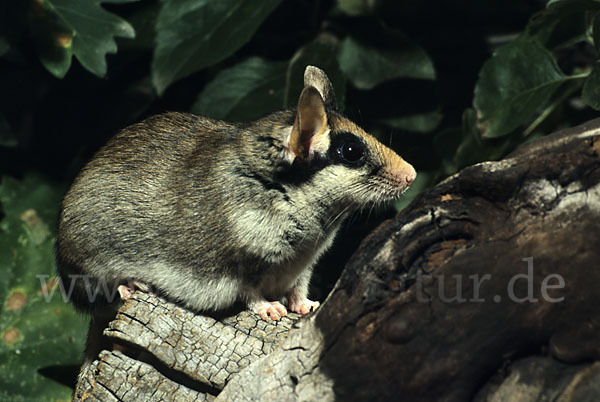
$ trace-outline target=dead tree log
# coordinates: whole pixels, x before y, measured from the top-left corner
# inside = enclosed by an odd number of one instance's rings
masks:
[[[488,162],[471,166],[422,194],[395,218],[385,222],[366,239],[351,260],[331,294],[315,315],[298,321],[287,318],[276,324],[263,322],[248,311],[220,320],[193,314],[154,296],[137,293],[120,311],[105,333],[118,347],[111,351],[103,351],[76,389],[75,399],[125,400],[134,399],[197,400],[360,400],[459,401],[600,400],[600,293],[597,289],[600,278],[600,119],[529,143],[500,162]]]

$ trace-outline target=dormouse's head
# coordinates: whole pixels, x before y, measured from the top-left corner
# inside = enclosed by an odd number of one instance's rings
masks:
[[[299,99],[294,125],[284,141],[285,157],[291,164],[310,167],[313,172],[310,177],[311,185],[325,191],[341,202],[359,206],[392,199],[398,197],[409,187],[416,177],[415,169],[394,152],[352,122],[336,112],[337,107],[331,83],[323,71],[313,66],[307,66],[304,76],[304,88]]]

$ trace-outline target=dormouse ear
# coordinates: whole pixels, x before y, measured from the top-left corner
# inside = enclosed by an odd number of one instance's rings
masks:
[[[327,116],[323,99],[319,91],[314,86],[306,86],[303,90],[300,96],[297,109],[296,119],[290,135],[289,143],[289,147],[294,156],[301,159],[307,159],[311,154],[311,144],[321,135],[327,130]]]
[[[337,103],[331,82],[324,71],[314,66],[307,66],[304,75],[304,87],[312,86],[316,88],[321,95],[327,109],[337,111]]]

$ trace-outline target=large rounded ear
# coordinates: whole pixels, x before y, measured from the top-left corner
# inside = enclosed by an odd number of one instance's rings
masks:
[[[311,146],[316,138],[326,132],[327,128],[327,115],[323,98],[318,90],[312,86],[306,86],[303,90],[299,98],[295,122],[290,135],[289,143],[289,147],[294,156],[301,159],[305,159],[311,156]]]
[[[307,87],[311,86],[317,89],[321,95],[322,98],[327,109],[337,111],[338,108],[337,103],[331,82],[324,71],[314,66],[307,66],[304,75],[304,86]]]

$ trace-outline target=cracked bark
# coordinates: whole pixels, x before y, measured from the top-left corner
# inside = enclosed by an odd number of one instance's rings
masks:
[[[152,295],[136,292],[105,331],[105,335],[118,346],[112,351],[103,351],[77,386],[75,399],[124,400],[134,399],[197,400],[363,400],[459,401],[600,400],[600,293],[595,289],[600,279],[600,119],[529,143],[503,160],[473,165],[425,192],[393,220],[386,221],[368,237],[354,255],[328,299],[315,314],[305,319],[287,318],[276,324],[266,323],[247,311],[220,320],[196,315]]]

